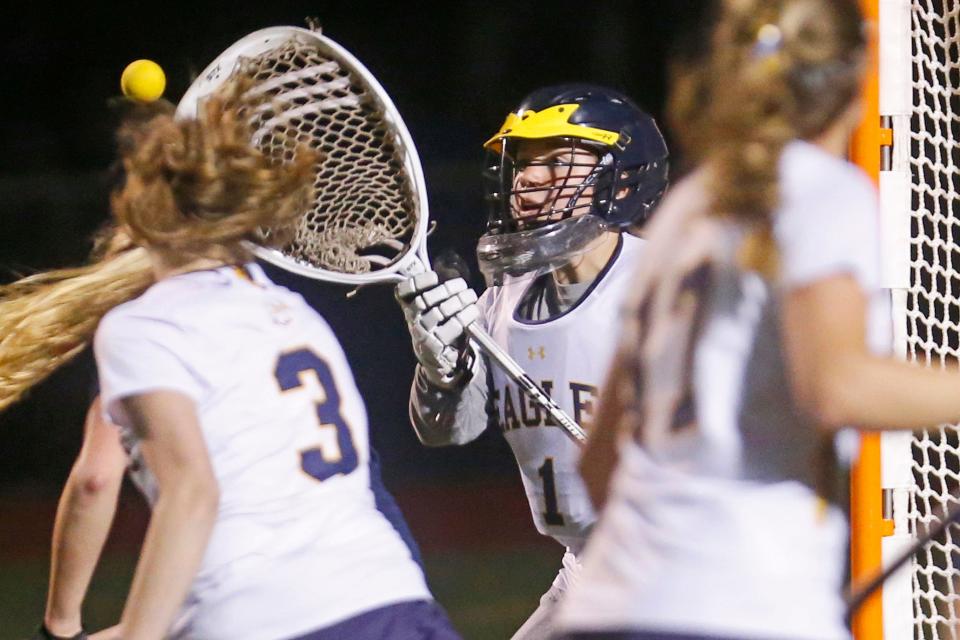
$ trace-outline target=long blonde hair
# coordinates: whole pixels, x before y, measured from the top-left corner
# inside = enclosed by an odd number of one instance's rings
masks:
[[[789,140],[813,138],[827,129],[851,105],[860,88],[865,58],[865,38],[862,19],[856,0],[723,0],[713,31],[709,55],[695,65],[686,65],[676,77],[671,104],[671,119],[696,161],[711,166],[713,213],[742,221],[752,230],[742,252],[746,266],[769,274],[777,269],[771,217],[779,202],[778,170],[780,154]]]
[[[185,259],[202,256],[239,260],[248,258],[242,240],[264,240],[259,231],[269,227],[271,242],[282,242],[310,198],[315,157],[309,150],[297,148],[292,161],[282,164],[267,157],[252,145],[245,112],[263,106],[246,97],[250,81],[238,78],[202,102],[197,119],[176,121],[169,105],[131,112],[118,131],[119,153],[125,180],[112,192],[111,205],[119,226],[110,228],[100,239],[88,265],[35,274],[0,288],[0,411],[22,397],[24,393],[81,352],[91,339],[103,315],[116,306],[137,297],[155,281],[147,247]]]
[[[112,308],[136,297],[146,290],[154,280],[150,261],[144,249],[131,246],[125,234],[112,230],[105,238],[104,247],[96,247],[93,260],[85,266],[54,270],[32,275],[0,287],[0,411],[19,399],[30,389],[79,354],[90,341],[102,316]]]

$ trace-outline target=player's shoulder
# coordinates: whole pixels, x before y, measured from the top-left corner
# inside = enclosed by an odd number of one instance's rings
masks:
[[[99,324],[96,333],[97,341],[103,341],[106,337],[117,338],[132,336],[144,337],[157,332],[166,332],[177,327],[177,315],[175,306],[167,295],[157,294],[157,283],[139,297],[116,306],[104,315]]]
[[[593,285],[586,291],[586,296],[592,300],[609,296],[622,297],[623,290],[630,288],[633,279],[639,262],[643,255],[647,240],[623,230],[619,235],[618,244],[606,267],[601,271]]]
[[[489,286],[482,291],[478,297],[477,306],[481,316],[482,326],[487,329],[491,326],[498,306],[502,296],[502,286]]]
[[[499,300],[503,297],[505,292],[516,285],[515,278],[507,276],[502,284],[498,285],[490,285],[483,290],[478,297],[478,304],[481,309],[488,309],[495,306]]]
[[[781,163],[781,203],[774,220],[774,230],[780,252],[781,281],[794,286],[807,284],[839,272],[850,272],[857,276],[865,288],[873,289],[877,286],[879,275],[879,204],[875,186],[869,178],[856,166],[810,143],[794,141],[784,151]]]
[[[813,181],[819,182],[826,181],[836,184],[847,182],[856,185],[865,182],[869,183],[869,178],[858,166],[812,142],[797,139],[788,143],[781,152],[780,168],[785,183],[807,183]]]
[[[106,313],[101,320],[98,329],[102,331],[108,328],[113,328],[126,323],[157,316],[161,316],[164,308],[159,302],[155,292],[158,285],[154,284],[138,297],[118,305]]]
[[[878,196],[874,184],[866,174],[856,166],[810,143],[795,140],[785,148],[780,164],[781,186],[781,202],[776,215],[774,229],[781,247],[789,254],[789,247],[795,246],[797,254],[816,253],[826,255],[828,247],[835,247],[838,252],[867,252],[873,241],[864,241],[879,234]]]
[[[105,315],[101,323],[115,324],[140,320],[171,320],[185,313],[184,309],[195,305],[204,299],[201,286],[184,278],[174,277],[156,282],[138,297],[115,307]]]
[[[850,162],[832,154],[812,143],[796,140],[787,145],[782,154],[780,168],[782,207],[783,211],[802,210],[804,216],[829,216],[839,211],[861,213],[868,212],[875,208],[877,198],[874,184],[862,169]]]
[[[156,282],[138,297],[115,307],[103,317],[98,331],[121,330],[126,326],[137,327],[142,331],[146,327],[160,327],[175,328],[183,331],[198,330],[213,320],[216,314],[227,317],[237,312],[236,303],[231,295],[232,277],[225,268],[191,272],[175,275]]]
[[[614,269],[619,271],[632,270],[636,261],[643,252],[647,241],[643,238],[633,234],[628,231],[623,231],[620,235],[620,245],[614,266]]]

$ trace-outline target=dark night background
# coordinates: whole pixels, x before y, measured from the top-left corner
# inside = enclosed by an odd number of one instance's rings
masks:
[[[568,81],[594,82],[621,89],[662,122],[668,52],[680,34],[689,34],[710,0],[593,0],[541,2],[317,2],[85,4],[54,9],[49,3],[22,3],[4,13],[0,53],[0,284],[39,270],[81,263],[90,249],[89,236],[108,219],[106,170],[112,160],[115,113],[107,104],[118,97],[122,68],[137,58],[155,59],[168,73],[167,98],[176,102],[197,73],[234,41],[256,29],[285,24],[304,26],[307,16],[317,17],[328,35],[361,59],[391,95],[407,123],[422,157],[436,230],[430,241],[431,253],[453,249],[471,261],[486,218],[481,177],[482,145],[526,93],[539,86]],[[386,485],[394,490],[421,547],[432,590],[466,638],[479,640],[507,638],[531,612],[559,567],[561,547],[535,533],[514,459],[500,433],[490,432],[466,447],[429,450],[418,444],[407,419],[407,396],[415,364],[402,315],[388,286],[369,287],[348,300],[346,287],[305,280],[272,269],[274,279],[304,294],[332,325],[345,349],[368,408],[372,441],[379,452]],[[94,378],[92,359],[88,353],[56,374],[0,417],[0,639],[26,637],[42,616],[55,501],[78,450]],[[117,621],[147,517],[142,500],[126,487],[111,539],[86,602],[85,622],[95,629]]]
[[[111,163],[114,116],[107,102],[119,93],[119,76],[127,62],[150,57],[164,67],[168,77],[166,97],[176,102],[194,75],[228,45],[251,30],[279,24],[303,25],[307,15],[319,18],[325,33],[362,59],[390,93],[405,118],[421,153],[437,229],[430,242],[432,254],[450,248],[471,259],[486,216],[480,172],[483,160],[481,143],[498,128],[507,112],[533,87],[563,81],[591,81],[623,90],[659,119],[663,112],[666,55],[679,33],[687,31],[707,0],[583,1],[579,2],[513,3],[448,2],[444,4],[343,2],[218,4],[84,5],[55,12],[34,4],[7,18],[7,35],[0,41],[4,61],[0,115],[0,282],[37,270],[79,263],[90,248],[88,236],[107,219],[105,168]],[[419,446],[406,420],[406,400],[414,362],[402,318],[388,287],[369,287],[348,301],[345,288],[279,274],[276,279],[304,293],[333,325],[346,349],[370,410],[372,438],[380,452],[388,485],[439,476],[450,479],[517,474],[511,454],[499,434],[489,433],[469,447],[431,451]],[[56,492],[78,448],[92,370],[89,358],[80,358],[0,418],[0,489],[30,486]]]

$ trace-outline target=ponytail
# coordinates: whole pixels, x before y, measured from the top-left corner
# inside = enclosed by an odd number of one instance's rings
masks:
[[[710,166],[712,213],[743,223],[748,233],[739,253],[744,266],[772,276],[776,271],[777,257],[771,218],[780,201],[779,166],[783,149],[791,140],[812,138],[826,130],[855,98],[860,86],[865,46],[861,15],[855,0],[723,0],[706,60],[684,65],[674,80],[671,101],[672,122],[681,131],[691,132],[680,137],[695,160]]]
[[[23,396],[25,392],[78,355],[90,341],[102,317],[112,308],[138,296],[155,281],[145,249],[129,247],[124,235],[117,233],[108,238],[100,250],[105,255],[85,266],[39,273],[0,287],[0,410],[5,409]]]

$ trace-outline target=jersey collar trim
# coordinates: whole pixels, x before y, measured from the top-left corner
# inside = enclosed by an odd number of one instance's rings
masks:
[[[533,326],[546,324],[560,319],[574,312],[592,293],[604,279],[620,256],[623,248],[624,240],[622,232],[618,237],[617,246],[608,261],[587,289],[571,307],[559,314],[542,320],[526,320],[519,316],[518,312],[520,303],[515,306],[512,316],[514,321],[524,325]],[[523,301],[530,290],[536,283],[538,279],[534,279],[527,287],[521,295],[518,300]],[[542,277],[552,277],[552,273],[547,273]]]

